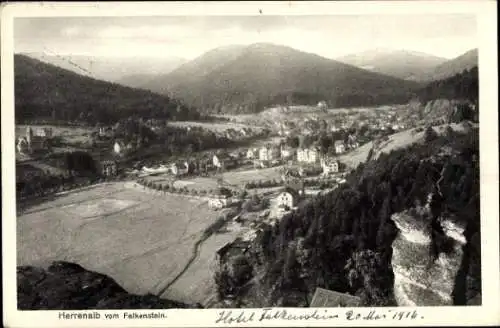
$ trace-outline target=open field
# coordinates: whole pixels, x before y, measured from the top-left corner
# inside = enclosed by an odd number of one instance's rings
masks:
[[[112,277],[129,292],[143,294],[148,292],[156,294],[186,266],[188,259],[192,254],[194,245],[204,231],[222,212],[209,211],[205,201],[199,199],[170,195],[164,195],[135,187],[133,182],[120,182],[100,185],[80,191],[66,194],[17,214],[17,265],[35,265],[45,267],[53,260],[63,260],[77,263],[89,269],[106,274]],[[192,267],[172,286],[173,290],[172,294],[190,302],[201,302],[212,293],[213,276],[204,263],[214,258],[216,250],[234,237],[235,231],[227,235],[217,235],[202,245],[200,250],[203,260],[195,261]],[[196,280],[198,288],[182,294],[186,284]],[[163,294],[170,295],[170,289]]]
[[[169,125],[179,127],[199,127],[216,132],[222,132],[228,129],[233,129],[238,130],[244,128],[250,128],[253,130],[260,130],[263,128],[256,126],[250,126],[243,124],[236,123],[230,122],[208,122],[186,121],[174,121],[169,123]]]
[[[223,174],[223,179],[226,184],[240,188],[243,188],[244,184],[252,181],[282,179],[279,170],[282,166],[277,166],[275,167],[259,169],[241,170],[228,171]],[[166,174],[155,175],[145,177],[146,180],[155,182],[161,184],[168,184],[174,180],[176,181],[174,183],[174,187],[179,188],[187,187],[188,189],[203,190],[208,190],[217,188],[217,179],[218,175],[214,175],[210,177],[195,177],[177,180],[170,174],[166,173]]]

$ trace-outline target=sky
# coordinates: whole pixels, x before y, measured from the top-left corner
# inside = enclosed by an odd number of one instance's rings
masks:
[[[357,53],[375,48],[412,50],[447,58],[454,58],[477,46],[477,28],[474,15],[459,14],[407,15],[356,15],[264,16],[197,16],[143,17],[44,17],[16,18],[14,22],[14,44],[16,53],[43,52],[61,55],[86,55],[116,57],[152,57],[193,59],[214,48],[235,44],[248,44],[263,42],[279,44],[333,59],[349,54]]]

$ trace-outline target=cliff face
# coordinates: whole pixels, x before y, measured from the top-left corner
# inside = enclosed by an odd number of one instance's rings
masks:
[[[447,251],[436,254],[436,244],[432,237],[436,227],[432,228],[428,207],[394,214],[391,218],[399,230],[399,233],[392,245],[393,250],[392,263],[394,274],[394,295],[398,306],[436,306],[453,305],[453,293],[455,286],[455,279],[462,263],[463,247],[466,242],[463,225],[452,218],[441,217],[438,221],[443,234],[441,238],[446,246],[441,248]]]

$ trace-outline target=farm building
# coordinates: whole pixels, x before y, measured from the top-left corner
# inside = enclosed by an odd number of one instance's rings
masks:
[[[360,306],[361,299],[355,296],[344,293],[341,293],[321,288],[316,288],[316,289],[311,302],[309,306],[312,307],[355,307]]]

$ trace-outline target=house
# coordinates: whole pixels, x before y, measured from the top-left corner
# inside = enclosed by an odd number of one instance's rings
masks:
[[[296,190],[295,189],[286,187],[283,191],[279,193],[276,199],[277,206],[283,208],[287,210],[292,209],[298,202],[300,196]]]
[[[299,148],[297,151],[297,159],[299,162],[312,163],[316,163],[318,160],[320,156],[320,152],[318,147],[312,146],[314,147],[306,148]]]
[[[297,151],[297,161],[300,162],[306,162],[307,158],[308,158],[307,149],[303,148],[298,148]]]
[[[115,176],[117,173],[117,165],[116,161],[110,160],[106,160],[101,162],[101,171],[104,176]]]
[[[232,195],[230,190],[226,188],[218,188],[216,191],[209,200],[208,203],[209,208],[215,210],[221,209],[230,205],[231,205],[231,197]]]
[[[264,161],[268,161],[272,160],[272,151],[270,146],[268,144],[267,146],[261,147],[259,150],[259,160]]]
[[[361,298],[345,293],[341,293],[321,288],[316,288],[316,289],[309,307],[356,307],[361,306]]]
[[[339,170],[339,165],[337,161],[329,158],[326,158],[321,160],[321,165],[323,169],[323,173],[324,175],[328,175],[332,173],[337,173]]]
[[[342,140],[338,140],[334,142],[335,152],[337,154],[341,154],[345,152],[345,145],[343,141]]]

